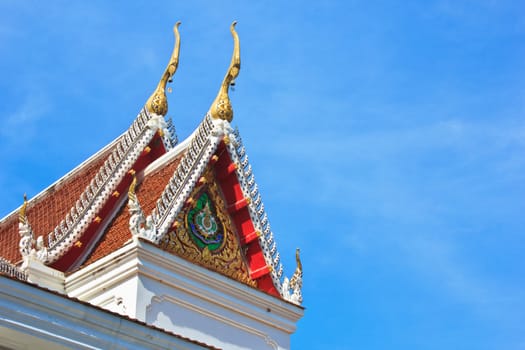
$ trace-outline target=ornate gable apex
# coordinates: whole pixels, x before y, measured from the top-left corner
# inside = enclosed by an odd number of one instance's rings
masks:
[[[241,241],[236,228],[236,219],[221,190],[221,182],[217,178],[217,169],[213,164],[209,164],[174,221],[170,229],[159,243],[159,247],[164,250],[175,254],[197,264],[220,273],[226,276],[253,287],[257,287],[257,282],[250,273],[250,267],[245,259],[246,242]]]
[[[239,239],[239,248],[248,266],[250,279],[256,282],[257,288],[295,303],[301,303],[301,283],[302,271],[298,257],[298,268],[291,280],[283,277],[283,269],[272,230],[245,149],[238,131],[232,129],[228,120],[213,119],[208,113],[195,132],[185,141],[150,165],[140,177],[144,181],[159,176],[159,169],[170,168],[169,180],[153,206],[150,199],[145,211],[142,206],[141,196],[152,189],[136,193],[135,182],[130,187],[128,202],[130,229],[134,237],[145,239],[166,250],[181,226],[187,226],[187,214],[201,198],[212,172],[232,224]],[[200,257],[202,265],[210,267],[204,252]],[[192,256],[190,260],[195,261],[198,257]],[[229,275],[219,269],[218,272]]]
[[[239,39],[234,29],[235,21],[231,28],[234,39],[234,52],[230,66],[217,96],[210,109],[197,129],[190,137],[183,154],[151,213],[146,216],[135,194],[135,181],[130,187],[128,204],[130,215],[130,229],[134,237],[140,237],[167,248],[177,234],[177,226],[182,225],[188,214],[182,215],[188,207],[192,208],[201,198],[203,191],[197,190],[207,181],[206,170],[212,167],[225,201],[226,207],[235,226],[240,241],[242,253],[248,264],[250,277],[260,289],[298,304],[301,304],[302,269],[297,251],[297,269],[291,280],[282,277],[283,268],[266,212],[243,145],[238,131],[234,131],[230,124],[233,114],[228,94],[228,88],[238,75],[240,66]],[[200,250],[200,257],[206,266],[209,259],[209,249],[205,248]],[[206,236],[212,235],[208,232]]]
[[[19,220],[19,233],[21,238],[19,245],[19,255],[26,261],[31,256],[57,269],[65,271],[78,264],[100,236],[104,226],[111,219],[106,216],[111,213],[114,206],[121,202],[120,195],[128,187],[134,173],[141,170],[172,147],[175,141],[170,130],[170,126],[163,118],[167,112],[166,85],[172,78],[177,68],[180,42],[177,23],[174,28],[175,38],[175,45],[172,56],[157,87],[129,129],[111,145],[101,151],[99,156],[94,157],[95,161],[87,163],[95,167],[89,173],[89,182],[84,184],[85,188],[76,198],[68,198],[67,202],[61,204],[63,213],[61,219],[57,220],[50,232],[41,236],[42,232],[33,232],[31,218],[35,216],[33,201],[24,203],[20,211]],[[47,202],[50,194],[45,192],[39,202]],[[50,210],[49,206],[44,205],[39,216],[46,216],[45,211]],[[83,171],[87,166],[84,162],[77,171]],[[59,179],[58,183],[67,183],[67,175],[64,181]],[[38,222],[34,222],[35,227],[40,226]],[[84,176],[80,184],[87,180]],[[0,252],[2,256],[10,255]]]

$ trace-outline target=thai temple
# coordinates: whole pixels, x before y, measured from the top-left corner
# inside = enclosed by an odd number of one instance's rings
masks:
[[[168,109],[166,93],[169,83],[176,79],[180,47],[179,22],[174,26],[175,44],[171,58],[156,88],[127,130],[84,162],[34,197],[21,199],[21,206],[0,220],[0,349],[289,349],[291,336],[304,312],[302,301],[302,269],[299,251],[283,253],[296,258],[297,265],[290,267],[287,277],[280,262],[280,255],[248,157],[239,132],[232,127],[233,111],[229,91],[240,71],[240,45],[234,22],[230,28],[234,43],[232,59],[215,99],[200,121],[196,118],[196,130],[180,143],[175,135],[173,121],[165,119]]]

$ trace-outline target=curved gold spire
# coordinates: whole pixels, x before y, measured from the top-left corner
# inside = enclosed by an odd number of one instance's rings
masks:
[[[179,60],[180,42],[180,36],[178,28],[180,24],[180,21],[175,24],[173,29],[175,37],[175,44],[172,55],[168,64],[158,84],[156,89],[146,102],[146,107],[150,113],[154,113],[163,116],[167,114],[168,108],[167,99],[166,95],[165,90],[167,83],[172,81],[172,78],[175,73],[177,69]]]
[[[234,79],[238,76],[240,68],[240,44],[238,35],[235,30],[236,20],[231,25],[230,30],[234,40],[234,49],[230,65],[225,77],[224,78],[219,92],[210,109],[210,113],[213,118],[226,120],[230,122],[233,118],[233,112],[228,93],[230,85],[234,85]]]
[[[27,207],[27,203],[28,203],[26,194],[24,194],[24,202],[19,212],[19,222],[23,224],[24,224],[27,222],[26,211]]]

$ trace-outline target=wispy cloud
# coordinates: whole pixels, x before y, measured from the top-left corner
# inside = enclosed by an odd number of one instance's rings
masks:
[[[2,148],[9,151],[19,147],[24,144],[30,143],[35,134],[38,130],[38,125],[42,116],[46,114],[52,106],[45,94],[41,94],[36,93],[26,95],[26,100],[13,111],[3,118],[2,124],[3,126],[0,130]]]
[[[354,260],[370,258],[388,246],[389,251],[382,258],[385,265],[394,260],[404,265],[421,285],[438,290],[460,303],[470,306],[473,313],[484,318],[499,318],[508,313],[516,295],[522,292],[519,288],[498,286],[491,275],[484,272],[474,262],[479,258],[464,250],[472,236],[484,235],[484,228],[493,220],[514,220],[515,225],[520,225],[516,218],[508,217],[508,209],[500,210],[498,193],[502,190],[512,191],[511,184],[525,181],[525,123],[503,122],[499,124],[451,119],[425,125],[394,129],[382,129],[358,133],[349,133],[344,137],[333,135],[285,135],[269,143],[265,150],[272,160],[278,159],[283,177],[271,177],[272,168],[262,168],[263,178],[279,180],[301,176],[301,182],[289,181],[276,195],[280,201],[302,202],[310,212],[331,213],[327,216],[304,219],[336,240],[331,254],[313,249],[318,269],[338,269],[345,250],[351,251]],[[298,175],[297,168],[306,169]],[[497,312],[502,306],[506,310]],[[275,183],[267,187],[279,186]]]

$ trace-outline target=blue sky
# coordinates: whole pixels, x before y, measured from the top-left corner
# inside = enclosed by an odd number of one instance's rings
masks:
[[[179,70],[174,80],[168,115],[173,117],[180,139],[187,137],[198,124],[214,98],[230,60],[232,44],[228,26],[235,18],[241,41],[242,67],[233,96],[234,123],[241,130],[288,274],[294,272],[294,247],[301,247],[304,267],[304,302],[306,312],[291,340],[295,349],[525,349],[525,215],[525,7],[520,1],[323,1],[193,2],[185,5],[174,2],[106,1],[6,1],[0,3],[0,163],[0,217],[20,206],[23,193],[35,195],[123,132],[143,105],[161,75],[172,49],[172,25],[180,19],[182,40]]]

